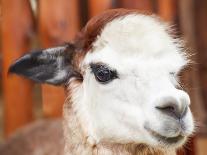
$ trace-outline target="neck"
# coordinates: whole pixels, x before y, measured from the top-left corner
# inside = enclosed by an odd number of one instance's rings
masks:
[[[118,155],[116,154],[123,155],[146,155],[150,154],[159,155],[175,155],[175,151],[168,151],[170,150],[165,151],[158,149],[153,148],[142,144],[120,144],[104,143],[92,144],[90,138],[87,134],[86,135],[81,127],[80,122],[77,116],[76,117],[76,113],[71,106],[71,104],[65,103],[64,108],[64,124],[63,129],[64,127],[65,145],[65,155]]]

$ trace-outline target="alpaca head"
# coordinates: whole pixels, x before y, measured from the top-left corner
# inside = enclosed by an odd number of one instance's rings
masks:
[[[190,102],[188,94],[183,90],[179,86],[177,75],[186,65],[188,61],[177,41],[168,34],[165,26],[159,20],[154,17],[140,14],[134,11],[122,10],[112,10],[94,18],[90,21],[73,42],[64,46],[55,48],[48,49],[28,54],[19,59],[11,66],[10,71],[30,78],[38,82],[58,85],[63,83],[70,89],[72,94],[71,101],[83,128],[88,137],[92,138],[97,143],[101,142],[120,143],[135,143],[137,144],[142,143],[157,147],[170,147],[175,148],[181,146],[192,132],[194,127],[192,115],[189,108]]]

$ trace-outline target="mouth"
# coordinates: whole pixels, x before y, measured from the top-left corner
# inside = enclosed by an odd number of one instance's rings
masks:
[[[182,141],[184,141],[185,137],[186,136],[180,135],[173,137],[167,137],[162,135],[151,129],[147,127],[145,128],[150,134],[151,135],[158,141],[165,144],[171,145],[176,144]]]

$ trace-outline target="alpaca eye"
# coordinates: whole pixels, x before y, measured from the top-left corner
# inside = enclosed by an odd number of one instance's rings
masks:
[[[98,70],[95,74],[96,78],[99,82],[106,82],[110,80],[111,80],[111,74],[110,70],[106,69],[100,69],[102,70]]]
[[[111,70],[107,67],[103,65],[97,64],[99,65],[95,64],[91,64],[92,73],[93,72],[95,77],[98,82],[102,83],[106,83],[111,81],[116,78],[117,78],[117,74],[116,71]]]

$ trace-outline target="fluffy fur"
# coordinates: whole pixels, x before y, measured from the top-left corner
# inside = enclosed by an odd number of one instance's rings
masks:
[[[108,155],[117,154],[124,155],[147,154],[173,154],[177,148],[181,146],[193,131],[194,127],[192,114],[189,108],[190,103],[190,99],[187,93],[183,90],[179,89],[177,74],[187,65],[188,61],[177,40],[172,38],[167,32],[166,25],[159,21],[156,17],[137,13],[138,12],[120,9],[106,12],[90,20],[84,29],[77,35],[76,39],[63,50],[56,52],[55,48],[52,52],[44,51],[53,54],[45,59],[39,60],[40,56],[31,58],[38,63],[26,68],[29,73],[31,80],[35,76],[39,80],[37,75],[43,64],[47,68],[46,60],[54,66],[50,69],[56,73],[54,77],[49,77],[44,71],[42,77],[42,83],[48,82],[45,77],[50,78],[50,84],[57,84],[56,79],[60,77],[62,80],[57,83],[60,84],[67,81],[67,88],[70,92],[67,100],[64,106],[64,132],[66,141],[65,150],[65,154],[70,155]],[[117,72],[118,78],[104,84],[97,81],[91,68],[90,64],[99,64],[101,63]],[[21,60],[20,58],[11,70],[17,71],[16,73],[27,76],[24,70],[19,71],[21,68],[19,64],[26,63],[32,59]],[[61,70],[67,70],[68,75],[62,74]],[[12,69],[17,67],[18,70]]]
[[[171,37],[167,32],[166,26],[160,23],[160,21],[154,17],[137,14],[130,14],[123,17],[117,18],[106,24],[93,44],[91,49],[86,55],[80,65],[82,72],[84,72],[84,81],[72,88],[72,101],[74,109],[84,133],[90,140],[92,146],[100,143],[125,144],[135,143],[136,144],[146,144],[158,148],[176,148],[183,144],[186,138],[174,144],[170,145],[158,140],[154,139],[151,134],[145,128],[149,128],[166,137],[175,137],[181,133],[184,137],[192,133],[193,129],[193,120],[189,108],[186,116],[182,119],[184,128],[180,130],[178,123],[175,119],[161,113],[155,109],[156,105],[163,104],[160,100],[165,99],[174,98],[181,109],[184,104],[189,106],[190,102],[188,94],[182,90],[177,89],[178,84],[176,76],[185,66],[188,61],[176,40]],[[100,63],[104,63],[118,71],[119,78],[106,85],[102,85],[95,80],[94,76],[91,72],[89,65],[91,63]]]

